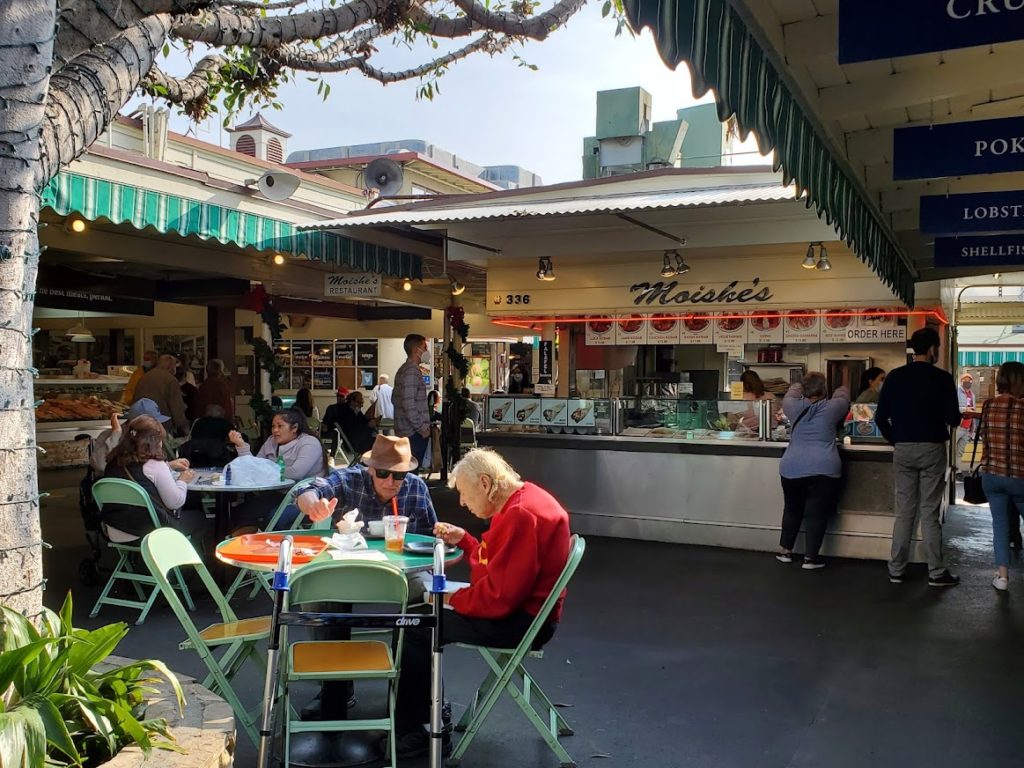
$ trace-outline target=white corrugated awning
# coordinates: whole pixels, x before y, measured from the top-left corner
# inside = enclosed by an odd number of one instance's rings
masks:
[[[610,195],[596,195],[512,201],[507,197],[497,197],[477,202],[467,202],[465,198],[447,203],[428,203],[377,210],[310,224],[306,229],[333,229],[359,226],[414,225],[487,220],[624,213],[654,210],[731,205],[750,203],[792,201],[798,199],[794,187],[772,183],[695,189],[639,192]]]

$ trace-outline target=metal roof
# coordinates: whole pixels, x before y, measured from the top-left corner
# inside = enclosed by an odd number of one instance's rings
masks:
[[[500,197],[474,203],[463,198],[455,201],[402,206],[400,210],[379,209],[306,225],[306,229],[332,229],[359,226],[461,222],[488,220],[600,214],[614,214],[635,211],[731,205],[747,203],[793,201],[798,199],[795,187],[773,183],[693,189],[639,192],[597,196],[593,195],[515,201]]]

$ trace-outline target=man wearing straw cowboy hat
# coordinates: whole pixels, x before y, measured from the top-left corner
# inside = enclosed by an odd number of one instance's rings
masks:
[[[431,534],[438,520],[425,482],[413,472],[419,464],[412,455],[409,438],[378,435],[371,449],[362,456],[362,465],[336,470],[325,478],[318,478],[298,494],[295,500],[299,513],[316,522],[332,517],[337,522],[345,512],[357,507],[362,521],[377,521],[389,514],[403,515],[409,519],[407,530],[412,533]],[[323,694],[302,708],[301,716],[304,720],[331,719],[341,716],[337,708],[353,701],[351,683],[323,683]],[[339,639],[334,629],[316,630],[318,639]],[[285,529],[299,526],[299,519],[286,514]],[[423,584],[410,583],[410,595],[423,593]],[[334,688],[343,686],[348,695],[339,695]]]

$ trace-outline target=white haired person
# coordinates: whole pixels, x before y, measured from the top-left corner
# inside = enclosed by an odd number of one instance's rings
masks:
[[[491,523],[480,541],[460,527],[445,523],[435,525],[435,534],[449,544],[460,546],[465,551],[470,567],[470,585],[445,597],[445,601],[453,610],[445,614],[442,643],[456,642],[499,648],[514,648],[519,644],[563,570],[569,553],[570,534],[568,513],[546,490],[522,480],[502,456],[488,449],[474,449],[453,467],[448,484],[459,492],[460,504],[475,516]],[[423,727],[429,717],[431,652],[429,632],[407,631],[396,710],[397,753],[405,757],[427,753],[430,740]],[[543,646],[553,635],[562,611],[563,593],[536,638],[535,649]]]

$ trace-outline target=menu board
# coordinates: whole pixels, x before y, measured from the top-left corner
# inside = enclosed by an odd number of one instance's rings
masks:
[[[680,321],[671,315],[661,314],[655,314],[650,317],[648,324],[648,343],[655,345],[675,345],[680,343]]]
[[[506,397],[490,397],[487,403],[487,411],[486,413],[488,425],[511,425],[515,424],[516,398]]]
[[[313,341],[312,363],[314,367],[330,367],[334,364],[333,353],[333,341]]]
[[[312,341],[292,341],[292,366],[309,368],[312,364]]]
[[[313,368],[313,389],[322,390],[334,390],[334,372],[333,368]]]
[[[335,363],[339,366],[354,366],[356,361],[355,358],[355,341],[339,341],[335,343]]]
[[[594,408],[596,404],[594,400],[570,399],[567,402],[568,417],[567,424],[570,427],[591,427],[595,426],[595,417]]]
[[[639,314],[633,314],[617,317],[615,324],[615,343],[621,345],[642,345],[647,343],[648,333],[648,325],[643,316]]]
[[[538,398],[520,398],[514,402],[514,423],[521,425],[541,425],[541,407],[542,401]]]
[[[544,398],[541,400],[540,421],[541,424],[547,426],[566,426],[568,422],[568,402],[565,398],[558,399]]]
[[[795,312],[786,317],[784,323],[784,343],[820,343],[820,319],[815,310],[807,310],[806,313],[800,312]]]
[[[696,313],[681,320],[680,325],[680,344],[709,344],[713,342],[714,328],[714,320],[713,315],[706,313]]]
[[[615,324],[611,317],[601,316],[596,316],[588,319],[585,328],[585,344],[592,346],[606,346],[615,344]]]
[[[784,319],[781,312],[776,310],[758,310],[748,320],[747,342],[753,344],[780,344],[784,342]]]
[[[747,343],[747,318],[734,316],[740,313],[729,313],[728,315],[716,318],[714,324],[714,337],[715,343],[721,346],[733,347]]]
[[[357,356],[359,366],[365,368],[375,368],[378,364],[378,345],[376,340],[359,339],[358,344],[358,352]]]

